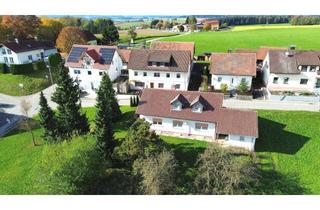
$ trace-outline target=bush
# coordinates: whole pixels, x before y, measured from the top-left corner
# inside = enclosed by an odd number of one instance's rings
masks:
[[[32,73],[34,71],[33,66],[33,64],[32,63],[29,63],[25,64],[11,64],[10,67],[10,73],[12,73],[14,75],[21,74]]]
[[[3,63],[0,63],[0,73],[8,73],[8,68],[7,64]]]
[[[228,89],[228,85],[223,83],[220,85],[221,92],[225,94],[226,93]]]
[[[33,65],[33,70],[39,71],[42,70],[46,69],[46,65],[44,61],[45,60],[41,60],[37,61],[31,64]]]
[[[53,54],[48,57],[48,60],[51,67],[57,67],[62,63],[62,59],[60,53],[55,53],[57,54]]]

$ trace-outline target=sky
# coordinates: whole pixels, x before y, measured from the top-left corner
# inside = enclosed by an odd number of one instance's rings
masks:
[[[48,15],[320,15],[320,0],[290,0],[204,0],[10,0],[5,4],[1,4],[0,9],[0,14],[4,15],[23,14]]]

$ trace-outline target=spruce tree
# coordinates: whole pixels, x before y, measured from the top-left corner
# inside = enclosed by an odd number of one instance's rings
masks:
[[[58,131],[57,130],[57,121],[53,111],[48,105],[47,100],[44,95],[42,91],[40,94],[40,103],[39,101],[40,109],[39,114],[40,120],[40,124],[43,128],[44,131],[43,136],[43,137],[46,141],[51,143],[57,140]]]
[[[133,107],[134,106],[133,101],[133,97],[131,95],[130,100],[130,107]]]
[[[112,122],[113,110],[113,101],[110,94],[111,94],[110,85],[111,82],[108,75],[104,74],[100,84],[99,90],[97,92],[97,99],[96,110],[97,108],[95,123],[96,125],[95,134],[97,142],[97,148],[104,158],[110,157],[113,151],[115,144],[113,136]]]
[[[80,92],[79,85],[77,81],[72,79],[68,74],[68,70],[62,66],[60,66],[59,71],[59,76],[57,82],[57,87],[51,99],[58,104],[57,111],[58,109],[57,115],[57,119],[59,127],[59,133],[62,138],[70,139],[74,134],[79,135],[86,134],[89,130],[89,125],[88,120],[85,114],[81,113]]]

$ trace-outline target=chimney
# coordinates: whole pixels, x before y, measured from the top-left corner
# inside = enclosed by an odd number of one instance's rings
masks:
[[[14,39],[17,44],[19,44],[19,42],[18,38],[16,38]]]

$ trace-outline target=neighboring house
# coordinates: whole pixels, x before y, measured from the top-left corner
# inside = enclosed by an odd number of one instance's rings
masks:
[[[263,63],[262,72],[263,70],[263,81],[270,92],[271,91],[283,91],[306,92],[313,92],[316,88],[320,88],[320,51],[308,51],[286,50],[269,50],[267,55]]]
[[[78,79],[79,83],[81,89],[89,93],[94,93],[99,87],[102,76],[104,72],[108,74],[112,82],[119,77],[121,73],[122,65],[122,61],[117,51],[117,47],[113,46],[105,46],[101,45],[97,46],[91,45],[73,45],[73,46],[68,56],[66,61],[65,66],[69,68],[69,72],[70,76],[74,79]]]
[[[128,65],[130,57],[131,51],[132,50],[126,49],[119,49],[118,51],[120,56],[122,60],[123,65],[122,66],[121,74],[127,76],[128,76]]]
[[[186,24],[181,24],[173,26],[171,30],[172,32],[176,32],[177,33],[182,31],[180,31],[179,27],[183,26],[184,28],[185,29],[181,32],[187,32],[189,31],[189,26]]]
[[[83,30],[84,33],[87,41],[87,44],[92,45],[97,45],[97,40],[96,36],[89,31],[87,30]]]
[[[55,47],[53,43],[41,41],[33,40],[21,40],[15,39],[15,41],[9,42],[7,42],[0,44],[0,63],[5,63],[9,65],[12,64],[22,64],[29,63],[43,59],[49,56],[49,55],[57,53],[57,49]]]
[[[139,90],[145,88],[159,88],[168,89],[187,90],[189,82],[191,69],[192,65],[191,55],[190,51],[160,50],[140,49],[136,49],[131,51],[130,59],[128,64],[129,74],[129,81],[131,89]]]
[[[140,118],[144,119],[151,124],[151,129],[160,134],[175,136],[183,138],[199,139],[211,142],[219,140],[231,146],[240,147],[253,151],[256,139],[258,136],[258,120],[257,113],[253,111],[231,109],[222,107],[224,94],[193,91],[182,91],[151,89],[144,89],[136,112]]]
[[[204,20],[202,20],[198,27],[199,27],[199,30],[202,30],[204,25],[207,24],[210,26],[211,30],[219,30],[220,26],[220,24],[218,20],[214,20],[206,19]]]
[[[192,60],[194,58],[195,50],[195,43],[193,42],[173,42],[159,41],[155,41],[151,43],[150,49],[155,50],[181,50],[186,51],[184,50],[190,51]]]
[[[252,78],[256,76],[256,54],[252,53],[212,53],[211,58],[211,67],[210,74],[212,75],[211,80],[211,85],[217,90],[221,89],[221,84],[226,84],[229,90],[236,89],[237,86],[243,81],[247,82],[250,88],[252,83]]]

